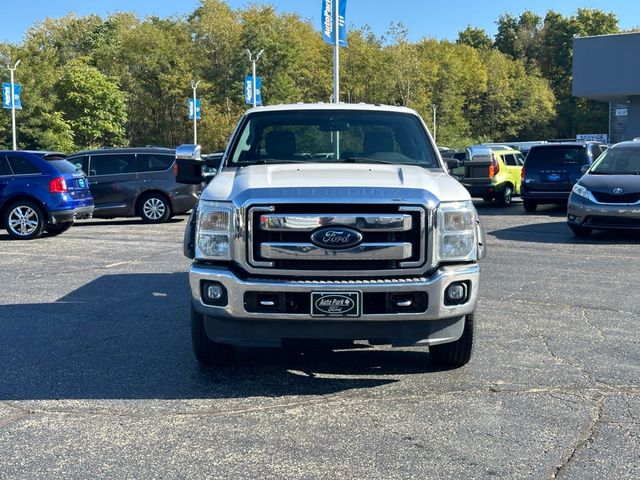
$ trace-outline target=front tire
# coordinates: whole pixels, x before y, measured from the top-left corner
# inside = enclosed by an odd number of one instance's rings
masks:
[[[151,194],[146,194],[139,200],[139,212],[140,216],[145,223],[165,223],[171,216],[171,209],[168,200],[164,195],[157,193],[149,193]]]
[[[65,223],[49,224],[45,227],[46,232],[52,236],[58,235],[68,230],[73,226],[73,222],[63,222]]]
[[[213,341],[209,338],[206,332],[204,322],[204,315],[199,314],[191,305],[191,327],[192,345],[195,357],[200,364],[205,367],[230,365],[233,355],[233,347],[230,345]]]
[[[20,201],[12,204],[7,208],[3,219],[4,227],[12,238],[25,240],[34,239],[41,235],[45,226],[45,217],[42,209],[32,202],[28,201]]]
[[[498,198],[498,202],[500,206],[505,207],[509,206],[511,204],[513,196],[513,190],[511,186],[506,186],[499,197]]]
[[[467,364],[471,357],[473,349],[474,331],[474,313],[466,315],[465,320],[464,330],[461,338],[456,341],[444,344],[431,346],[429,348],[433,361],[440,366],[452,368],[458,368]]]

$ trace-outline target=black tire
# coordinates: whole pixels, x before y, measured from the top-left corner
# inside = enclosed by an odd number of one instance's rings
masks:
[[[533,212],[537,209],[538,205],[536,202],[531,201],[527,200],[523,200],[523,205],[526,212]]]
[[[592,234],[592,229],[575,225],[569,225],[575,236],[585,238],[583,237],[587,237]]]
[[[506,207],[510,205],[512,201],[513,195],[513,188],[509,185],[507,185],[498,197],[498,202],[500,206]]]
[[[3,225],[12,238],[25,240],[34,239],[40,236],[44,229],[46,221],[43,209],[31,201],[19,201],[10,205],[5,211],[3,218]]]
[[[457,368],[461,367],[468,363],[471,357],[473,349],[474,331],[474,313],[466,315],[465,320],[464,330],[461,338],[453,342],[445,344],[430,346],[429,350],[434,363],[444,367]]]
[[[49,224],[45,227],[46,232],[52,236],[58,235],[68,230],[73,226],[73,222],[63,222],[65,223]]]
[[[204,316],[200,314],[191,306],[191,325],[192,345],[195,357],[200,364],[205,367],[229,365],[233,358],[233,346],[213,341],[207,335],[204,324]]]
[[[149,193],[144,195],[139,199],[138,206],[138,212],[140,216],[145,223],[165,223],[171,216],[171,207],[167,198],[162,193]]]

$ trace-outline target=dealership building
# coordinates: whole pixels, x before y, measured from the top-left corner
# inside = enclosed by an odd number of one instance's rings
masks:
[[[576,37],[573,41],[573,75],[572,94],[576,96],[609,103],[609,142],[614,143],[640,137],[640,33],[625,33],[588,37]]]

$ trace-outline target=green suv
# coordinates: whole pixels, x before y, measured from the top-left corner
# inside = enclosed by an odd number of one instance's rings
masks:
[[[511,203],[513,196],[520,195],[521,172],[524,161],[524,157],[521,152],[508,147],[480,146],[467,147],[464,165],[464,173],[461,181],[472,197],[480,197],[487,201],[496,200],[501,206],[507,206]]]

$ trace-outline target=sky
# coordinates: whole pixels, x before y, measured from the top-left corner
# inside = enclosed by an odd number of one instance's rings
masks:
[[[640,0],[563,0],[561,6],[550,0],[445,0],[347,0],[347,24],[354,27],[370,26],[376,34],[381,35],[385,33],[392,22],[401,22],[407,27],[410,39],[414,41],[427,37],[439,39],[455,40],[459,32],[469,25],[485,29],[489,35],[494,36],[496,28],[495,22],[502,13],[518,14],[527,9],[544,16],[546,11],[551,9],[569,16],[581,7],[596,8],[616,14],[622,29],[629,29],[640,25]],[[27,30],[47,17],[60,17],[72,12],[79,16],[98,14],[103,16],[120,11],[134,12],[141,17],[153,15],[163,17],[186,15],[190,13],[200,4],[199,0],[20,0],[2,0],[4,17],[0,30],[0,42],[21,43]],[[280,12],[296,13],[319,27],[320,20],[321,0],[226,0],[232,8],[241,8],[253,3],[271,3]]]

